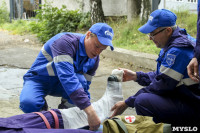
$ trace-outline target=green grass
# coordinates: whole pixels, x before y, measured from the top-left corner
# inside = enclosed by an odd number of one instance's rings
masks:
[[[108,24],[112,26],[114,31],[114,36],[113,43],[115,47],[123,48],[125,49],[132,50],[140,52],[142,52],[154,54],[158,54],[160,50],[161,49],[156,48],[152,41],[150,41],[146,34],[143,34],[138,31],[138,28],[142,25],[138,19],[133,20],[133,22],[129,23],[127,23],[125,19],[124,19],[113,22],[111,20]]]
[[[115,47],[117,47],[140,52],[155,54],[159,54],[160,49],[156,47],[154,43],[144,34],[140,33],[137,29],[144,24],[140,23],[139,19],[134,19],[131,23],[127,23],[126,18],[121,18],[116,20],[108,19],[107,23],[112,27],[113,27],[114,32],[114,36],[113,43]],[[182,11],[180,12],[174,12],[177,16],[177,25],[182,28],[185,28],[187,31],[191,36],[196,37],[196,28],[197,14],[191,14],[187,11]],[[30,25],[35,22],[19,20],[15,21],[12,22],[14,23],[7,23],[2,25],[3,30],[8,30],[13,31],[14,34],[21,34],[21,35],[33,32]],[[85,30],[84,32],[81,33],[85,33]]]
[[[0,26],[0,28],[4,29],[5,30],[12,31],[12,34],[17,34],[24,35],[28,33],[31,33],[30,25],[31,21],[19,20],[13,20],[12,23],[6,23]]]

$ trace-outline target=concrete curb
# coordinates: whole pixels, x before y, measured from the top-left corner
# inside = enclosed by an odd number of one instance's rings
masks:
[[[158,56],[156,55],[144,53],[137,52],[129,50],[119,48],[115,48],[115,50],[113,51],[110,50],[110,48],[105,50],[100,54],[104,57],[109,58],[115,59],[113,60],[123,62],[125,63],[129,63],[131,65],[137,65],[135,66],[140,67],[152,70],[156,70],[156,60]]]

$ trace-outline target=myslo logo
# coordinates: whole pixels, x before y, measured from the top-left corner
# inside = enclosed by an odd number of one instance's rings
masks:
[[[181,127],[182,126],[178,126],[176,127],[172,127],[172,131],[176,132],[175,131],[181,132],[182,131],[183,132],[188,131],[193,132],[197,132],[198,131],[198,127],[194,126],[194,127],[187,126]]]
[[[107,35],[111,37],[112,39],[113,35],[110,31],[106,30],[108,31],[105,31],[105,35]]]

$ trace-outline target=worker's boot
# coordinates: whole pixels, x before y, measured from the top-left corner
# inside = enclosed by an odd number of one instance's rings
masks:
[[[40,111],[47,111],[48,109],[48,105],[46,99],[44,97],[45,103],[43,107],[42,107]]]
[[[58,109],[67,109],[73,107],[75,107],[75,105],[68,102],[67,99],[61,98],[61,104],[58,105]]]

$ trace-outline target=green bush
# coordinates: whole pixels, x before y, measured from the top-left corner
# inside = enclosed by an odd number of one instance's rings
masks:
[[[57,34],[61,32],[74,32],[79,29],[88,28],[90,27],[90,23],[89,14],[87,13],[81,13],[77,10],[68,10],[67,11],[66,6],[63,5],[62,8],[53,7],[50,3],[49,3],[42,5],[42,9],[36,10],[37,16],[36,14],[36,18],[39,21],[30,23],[31,27],[31,31],[33,31],[33,33],[36,33],[39,39],[43,42],[45,42],[52,37]]]
[[[7,7],[5,1],[2,1],[2,5],[0,7],[0,25],[1,25],[6,22],[9,22],[9,13],[7,8],[5,7]]]

